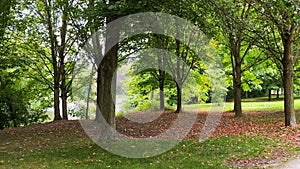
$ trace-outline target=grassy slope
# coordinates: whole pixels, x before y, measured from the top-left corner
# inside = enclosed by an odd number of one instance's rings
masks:
[[[201,144],[196,140],[186,140],[181,143],[170,151],[159,156],[143,159],[130,159],[117,156],[103,150],[93,143],[83,132],[78,122],[70,121],[59,122],[49,123],[14,129],[8,129],[0,131],[0,169],[15,168],[70,168],[129,168],[133,169],[148,168],[233,168],[225,165],[227,161],[239,159],[247,159],[255,157],[265,157],[272,156],[272,149],[283,148],[289,151],[293,151],[296,149],[285,144],[274,138],[268,138],[261,136],[256,137],[247,135],[242,135],[241,137],[229,136],[211,139]],[[277,110],[283,107],[282,101],[267,102],[249,102],[249,100],[243,103],[244,110],[252,110],[253,106],[258,111],[257,107],[263,107],[262,110]],[[299,99],[295,101],[296,109],[300,108]],[[271,119],[260,119],[263,123],[274,120]],[[230,110],[232,105],[228,104],[224,110]],[[191,105],[188,109],[195,108]],[[269,108],[266,108],[266,103]]]
[[[261,156],[268,156],[268,153],[264,152],[271,147],[276,146],[277,141],[267,139],[258,137],[243,136],[239,138],[235,137],[224,137],[217,139],[212,139],[204,143],[195,143],[192,141],[185,141],[165,154],[155,157],[144,159],[129,159],[117,156],[104,151],[88,140],[79,140],[70,135],[65,138],[69,141],[57,140],[55,144],[44,147],[41,147],[37,150],[31,150],[38,148],[33,145],[28,146],[27,143],[21,143],[23,146],[19,146],[18,142],[22,142],[22,140],[15,140],[16,142],[10,143],[10,148],[6,149],[7,153],[1,152],[0,155],[1,159],[0,168],[68,168],[137,168],[154,168],[152,169],[161,168],[229,168],[224,165],[225,160],[240,159]],[[45,136],[39,139],[52,140],[51,136]],[[1,145],[6,144],[1,141]]]
[[[130,159],[117,156],[103,150],[96,145],[84,134],[77,121],[62,121],[57,122],[31,126],[22,128],[8,129],[0,131],[0,169],[15,168],[49,168],[53,169],[68,168],[124,168],[136,169],[143,168],[151,168],[155,169],[160,168],[164,169],[167,168],[233,168],[226,165],[226,161],[238,159],[246,159],[254,157],[268,157],[272,156],[272,150],[276,149],[280,147],[290,150],[294,149],[276,139],[259,136],[256,137],[247,135],[243,135],[239,137],[235,136],[229,136],[211,139],[201,144],[196,140],[185,140],[168,152],[158,156],[144,159]]]

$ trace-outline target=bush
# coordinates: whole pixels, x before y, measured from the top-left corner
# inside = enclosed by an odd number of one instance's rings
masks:
[[[38,123],[45,121],[48,117],[43,110],[34,110],[30,109],[30,105],[26,100],[26,96],[22,93],[24,92],[12,89],[2,88],[0,91],[0,129],[22,126]]]

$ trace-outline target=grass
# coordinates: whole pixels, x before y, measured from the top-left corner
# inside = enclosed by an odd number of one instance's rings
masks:
[[[60,124],[51,123],[33,126],[36,128],[27,127],[12,129],[7,129],[0,132],[0,169],[15,168],[25,169],[46,168],[56,169],[67,168],[75,169],[90,168],[135,169],[145,168],[149,169],[182,168],[218,168],[222,169],[235,167],[227,165],[228,161],[256,158],[268,158],[273,156],[274,150],[281,149],[285,150],[293,154],[299,153],[299,149],[289,144],[284,143],[278,138],[262,136],[253,136],[246,134],[238,136],[225,136],[217,138],[213,138],[201,143],[197,140],[185,140],[169,151],[163,154],[154,157],[139,159],[134,159],[117,156],[102,149],[98,146],[82,133],[81,129],[72,127],[60,126]],[[263,98],[255,100],[243,100],[243,108],[245,111],[278,110],[283,110],[283,100],[267,102]],[[259,119],[248,119],[261,123],[271,122],[278,119],[275,117],[259,117]],[[200,105],[201,110],[209,110],[211,105],[207,104]],[[227,103],[224,110],[232,110],[234,104]],[[185,109],[192,109],[199,108],[198,105],[187,105]],[[298,97],[295,103],[296,109],[300,109],[300,100]]]
[[[257,98],[243,99],[242,102],[242,107],[243,111],[275,111],[275,110],[279,111],[283,111],[284,105],[283,99],[282,98],[278,100],[272,101],[265,101],[268,99],[264,97],[261,98]],[[185,105],[182,107],[186,110],[196,110],[209,111],[211,108],[212,104],[195,104],[191,105]],[[233,110],[233,102],[226,102],[224,106],[224,111],[229,111]],[[300,98],[298,97],[296,97],[294,102],[295,108],[296,110],[300,110]]]
[[[12,140],[8,138],[0,140],[0,145],[6,147],[5,151],[0,151],[0,169],[13,168],[49,168],[53,169],[70,168],[89,168],[93,169],[99,168],[134,169],[147,168],[151,169],[180,168],[233,168],[226,165],[226,161],[238,159],[246,159],[254,157],[266,157],[271,156],[270,150],[279,146],[285,146],[275,139],[270,139],[263,137],[255,137],[247,135],[243,135],[239,137],[235,136],[231,136],[211,139],[203,143],[193,140],[185,140],[171,150],[161,155],[153,157],[141,159],[131,159],[114,155],[101,149],[87,138],[81,139],[74,134],[61,132],[57,135],[53,134],[44,134],[39,137],[33,137],[33,133],[28,133],[23,135],[32,139],[26,142],[22,137],[17,137]],[[44,140],[45,146],[40,147],[40,141]],[[63,137],[63,139],[57,139],[57,137]]]

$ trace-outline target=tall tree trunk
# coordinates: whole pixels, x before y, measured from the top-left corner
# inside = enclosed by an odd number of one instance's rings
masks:
[[[59,79],[56,77],[58,76],[57,73],[54,73],[54,79],[57,79],[55,80],[54,81],[54,121],[59,120],[63,119],[62,118],[60,112],[60,97],[59,93],[60,93],[59,83]]]
[[[63,119],[62,118],[60,112],[60,78],[59,80],[60,76],[56,60],[56,56],[52,56],[52,61],[54,72],[54,88],[53,86],[54,92],[54,121],[59,120]],[[52,52],[54,52],[53,50]],[[53,53],[52,55],[54,55]]]
[[[89,119],[89,107],[90,95],[91,85],[90,85],[88,90],[90,90],[88,92],[87,101],[85,115],[85,119]]]
[[[110,128],[106,128],[107,126],[103,124],[102,132],[109,132],[111,128],[116,128],[115,119],[115,106],[114,102],[116,97],[116,76],[114,76],[114,72],[115,72],[117,68],[118,52],[118,44],[114,45],[111,49],[108,50],[108,46],[114,42],[112,41],[119,38],[119,32],[114,29],[119,29],[117,28],[108,26],[107,28],[109,36],[106,37],[105,46],[105,51],[107,52],[98,67],[97,84],[97,105],[100,107],[96,113],[96,120],[100,120],[102,116],[105,121],[110,125]],[[111,15],[107,17],[107,25],[119,17],[115,15]],[[115,1],[109,1],[114,3]],[[105,135],[108,137],[110,135]]]
[[[68,91],[67,93],[66,78],[65,65],[64,61],[64,57],[60,56],[61,59],[60,64],[60,68],[61,82],[60,86],[61,100],[62,112],[63,118],[64,120],[68,120],[67,104],[67,100],[68,96],[67,97]]]
[[[68,116],[67,105],[67,97],[66,96],[62,96],[62,106],[63,118],[64,120],[68,120]]]
[[[177,94],[177,108],[175,112],[175,113],[179,113],[182,112],[182,87],[181,89],[182,85],[177,83],[176,82]]]
[[[177,96],[177,108],[175,112],[176,113],[180,113],[182,110],[182,83],[181,85],[182,81],[182,76],[184,75],[181,75],[180,70],[181,70],[180,63],[180,41],[176,39],[176,47],[175,45],[176,51],[176,57],[177,55],[176,62],[176,80]]]
[[[234,100],[234,108],[235,116],[240,117],[242,116],[241,98],[241,78],[235,78],[234,81],[234,94],[233,92]]]
[[[67,3],[64,7],[62,16],[62,25],[60,34],[61,44],[60,42],[59,53],[60,65],[59,65],[61,80],[61,84],[60,88],[62,104],[62,110],[63,118],[64,120],[68,120],[67,103],[68,93],[66,83],[66,78],[65,61],[65,53],[66,43],[67,27],[68,23],[67,14]]]
[[[294,65],[294,61],[292,55],[291,57],[292,49],[292,41],[286,40],[284,43],[284,49],[283,68],[283,77],[284,97],[284,103],[285,121],[285,125],[288,126],[296,126],[296,120],[294,106],[293,84]]]
[[[164,90],[164,86],[163,82],[160,82],[159,87],[160,85],[159,89],[160,87],[160,93],[159,91],[160,99],[160,110],[164,110],[165,108],[164,99],[165,101]]]
[[[67,97],[66,81],[65,76],[66,76],[64,70],[62,73],[61,91],[61,94],[62,108],[63,119],[66,120],[68,120],[67,103],[67,99],[68,95]]]
[[[279,99],[279,95],[280,89],[279,87],[277,90],[276,98]]]
[[[160,55],[158,55],[157,60],[158,70],[158,74],[159,92],[159,108],[160,110],[164,110],[165,108],[165,94],[164,89],[166,73],[165,70],[165,57]],[[156,35],[152,35],[154,36],[156,41],[154,43],[156,48],[162,48],[162,49],[166,48],[166,43],[165,45],[164,38],[162,36]]]
[[[56,37],[54,34],[54,33],[51,20],[52,20],[51,8],[48,6],[51,5],[46,3],[46,2],[44,2],[46,7],[47,7],[46,9],[47,17],[46,17],[48,29],[48,33],[51,46],[50,45],[51,51],[51,58],[54,74],[54,84],[53,88],[54,96],[54,121],[56,120],[60,120],[62,119],[60,113],[60,99],[59,101],[60,95],[59,97],[60,91],[60,74],[58,65],[57,60],[57,53],[56,49],[57,47],[56,40],[57,42]]]
[[[159,88],[160,92],[159,90],[160,102],[160,110],[164,110],[165,109],[165,105],[164,103],[165,99],[164,92],[164,86],[165,76],[165,72],[163,70],[159,70]]]
[[[159,55],[157,59],[158,67],[158,78],[159,86],[160,106],[160,110],[164,110],[165,108],[165,99],[164,90],[165,74],[166,76],[165,69],[165,62],[164,57]],[[163,40],[158,36],[154,36],[157,38],[157,42],[156,47],[159,48],[164,47],[164,45]]]
[[[93,81],[92,80],[94,76],[94,70],[93,68],[90,76],[90,79],[88,91],[87,102],[85,116],[86,119],[89,119],[89,109],[90,95],[92,89],[92,85]]]
[[[154,98],[154,90],[155,89],[151,88],[150,97],[151,102]]]
[[[270,88],[268,91],[268,101],[271,101],[272,97],[272,90]]]
[[[113,70],[113,65],[108,63],[113,61],[112,60],[113,55],[107,55],[107,57],[106,58],[102,60],[101,65],[102,68],[98,69],[97,84],[98,84],[97,89],[97,102],[102,116],[111,127],[115,128],[115,106],[114,102],[115,98],[115,92],[116,80],[113,76],[115,69]],[[97,118],[95,119],[99,120],[99,118],[100,114],[97,114]],[[112,67],[103,65],[108,64],[112,66]],[[112,53],[114,51],[112,51],[108,53]],[[110,59],[107,58],[109,57]]]
[[[233,70],[233,85],[234,91],[233,89],[234,103],[234,108],[235,116],[240,117],[242,116],[241,95],[242,91],[241,84],[241,64],[240,57],[235,56],[235,64]]]
[[[166,75],[165,68],[165,61],[163,56],[158,56],[157,60],[158,68],[158,75],[159,91],[159,108],[160,110],[164,110],[165,108],[165,91],[164,93],[165,79]],[[163,44],[161,39],[158,36],[158,44]],[[159,47],[158,45],[157,47]]]
[[[241,117],[242,115],[242,107],[241,103],[242,99],[242,90],[241,81],[242,71],[241,67],[242,63],[241,53],[240,55],[241,49],[241,42],[242,36],[240,31],[238,36],[237,34],[237,40],[234,40],[233,35],[230,36],[230,40],[231,58],[232,67],[233,81],[233,90],[234,104],[234,108],[235,116],[237,117]]]
[[[101,119],[101,115],[105,121],[109,124],[111,128],[115,128],[115,106],[114,102],[116,95],[116,76],[113,76],[115,71],[116,71],[117,65],[117,56],[118,46],[116,45],[111,49],[110,49],[103,59],[99,66],[98,70],[97,83],[97,104],[99,108],[96,114],[96,120],[101,122],[102,117]],[[108,129],[104,129],[104,133],[106,130],[110,130]]]

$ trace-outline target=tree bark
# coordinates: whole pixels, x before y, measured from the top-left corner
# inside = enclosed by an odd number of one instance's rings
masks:
[[[60,107],[60,74],[58,70],[57,62],[56,60],[57,58],[55,54],[56,52],[54,48],[54,44],[53,47],[51,44],[52,61],[52,63],[54,71],[54,88],[53,86],[54,92],[54,121],[59,120],[61,120]]]
[[[175,113],[180,113],[182,110],[182,87],[181,89],[182,85],[182,76],[180,70],[181,70],[180,63],[180,41],[176,39],[176,45],[175,43],[176,47],[175,45],[176,51],[176,57],[177,55],[176,62],[176,80],[177,96],[177,107]]]
[[[56,41],[56,37],[54,34],[54,33],[51,20],[52,20],[52,15],[50,9],[52,8],[48,7],[51,5],[45,2],[47,16],[46,19],[48,28],[48,32],[50,43],[51,52],[51,56],[54,75],[53,74],[54,82],[53,90],[54,94],[54,121],[62,119],[60,113],[60,99],[59,101],[60,95],[59,97],[60,91],[60,74],[58,69],[59,69],[57,61],[57,53],[56,48],[57,46]]]
[[[54,80],[54,84],[55,82],[54,87],[54,121],[59,120],[63,119],[62,118],[60,114],[60,102],[59,97],[60,99],[59,95],[60,91],[59,86],[59,80]],[[54,74],[54,79],[57,79],[57,75],[58,76],[55,72]]]
[[[271,101],[272,97],[272,90],[270,88],[268,91],[268,101]]]
[[[233,85],[234,91],[233,89],[234,103],[234,108],[235,116],[240,117],[242,116],[241,95],[242,91],[241,84],[241,64],[240,57],[238,56],[234,56],[235,58],[235,65],[233,67]]]
[[[97,102],[98,110],[96,113],[96,120],[100,122],[102,122],[101,117],[102,115],[103,118],[108,124],[111,128],[115,128],[115,106],[114,102],[116,95],[116,76],[113,76],[115,71],[117,67],[117,55],[118,47],[116,44],[105,56],[100,64],[98,69],[97,82]],[[108,132],[109,128],[105,128],[101,130],[103,131],[101,132]],[[103,125],[101,126],[105,127],[109,126]]]
[[[155,89],[151,88],[150,97],[151,102],[154,98],[154,90]]]
[[[164,110],[165,109],[164,100],[165,100],[164,93],[164,88],[163,84],[160,83],[160,110]]]
[[[164,57],[159,55],[157,58],[158,70],[158,78],[159,86],[160,106],[160,110],[164,110],[165,108],[165,101],[164,90],[165,74],[166,76],[165,69],[165,62]],[[162,39],[158,36],[153,36],[157,38],[156,47],[159,48],[163,47],[164,49],[165,44],[164,44]]]
[[[63,96],[62,97],[62,104],[63,118],[64,120],[68,120],[68,116],[67,105],[67,97]]]
[[[234,108],[235,116],[240,117],[242,116],[241,98],[241,91],[242,93],[241,86],[241,78],[235,78],[234,81],[234,94],[233,92],[234,100]]]
[[[97,112],[96,116],[96,120],[100,120],[99,119],[101,115],[111,127],[115,128],[115,103],[114,105],[115,95],[116,80],[113,76],[116,69],[117,62],[115,54],[117,50],[117,46],[114,47],[109,51],[102,61],[100,65],[98,70],[97,83],[97,103],[101,112]]]
[[[284,48],[283,67],[283,77],[284,97],[284,102],[285,122],[285,126],[296,126],[296,120],[294,106],[293,84],[294,66],[294,61],[292,55],[291,56],[292,50],[292,44],[293,42],[289,40],[289,38],[286,40],[284,40]]]
[[[106,53],[103,58],[98,68],[97,83],[97,104],[99,108],[96,114],[96,120],[101,121],[101,115],[108,124],[110,128],[103,128],[101,132],[109,132],[110,129],[116,127],[115,120],[115,106],[114,102],[116,97],[116,77],[114,74],[117,68],[118,52],[118,44],[114,45],[111,49],[107,49],[112,42],[115,38],[119,38],[119,32],[113,29],[119,29],[117,28],[106,28],[110,31],[109,36],[106,37],[105,45],[105,49]],[[119,17],[115,15],[111,15],[107,17],[107,25]],[[113,0],[109,2],[114,2]],[[104,127],[108,126],[102,125]]]
[[[177,93],[177,108],[175,112],[175,113],[179,113],[182,112],[182,90],[181,86],[183,85],[176,83]]]
[[[61,96],[62,106],[62,110],[63,118],[64,120],[68,120],[67,102],[67,97],[68,99],[66,85],[65,72],[63,72],[62,75],[61,91]]]
[[[85,116],[86,119],[89,119],[89,109],[90,95],[92,88],[92,83],[93,81],[92,80],[94,76],[94,70],[93,68],[90,76],[90,79],[88,91],[87,102]]]
[[[279,99],[279,95],[280,89],[279,87],[277,90],[276,98]]]
[[[242,34],[243,33],[239,32],[236,38],[236,40],[232,34],[231,34],[229,38],[230,43],[231,57],[232,68],[233,82],[233,90],[234,104],[234,108],[235,116],[237,117],[241,117],[242,115],[242,107],[241,103],[242,99],[242,88],[241,83],[242,85],[241,79],[242,73],[241,64],[242,66],[241,50]],[[244,54],[245,56],[248,51],[246,50]]]
[[[160,110],[164,110],[165,109],[165,105],[164,103],[165,99],[164,92],[164,86],[165,76],[165,72],[161,70],[159,70],[159,88],[160,92],[159,90],[160,100]]]
[[[59,48],[59,55],[60,63],[59,67],[61,79],[61,83],[60,87],[62,106],[62,110],[63,118],[64,120],[68,120],[67,103],[68,93],[66,83],[66,77],[65,62],[65,58],[66,52],[65,54],[66,43],[67,27],[68,23],[67,14],[67,3],[64,7],[62,16],[61,17],[62,21],[62,25],[60,35],[61,42]]]

